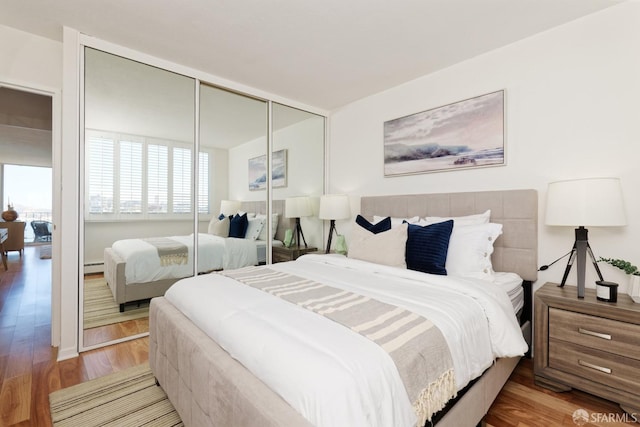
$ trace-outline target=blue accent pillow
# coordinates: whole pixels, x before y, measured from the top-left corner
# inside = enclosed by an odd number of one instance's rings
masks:
[[[454,221],[450,220],[425,226],[421,226],[413,224],[408,224],[408,234],[406,246],[406,261],[408,269],[439,275],[448,275],[445,266],[447,257],[449,242],[453,227]]]
[[[222,212],[218,217],[219,220],[223,220],[225,217],[225,216]],[[229,218],[230,220],[233,219],[234,215],[229,215]]]
[[[231,217],[229,233],[229,237],[243,238],[245,237],[248,225],[248,219],[246,213],[242,215],[235,215]]]
[[[391,218],[387,217],[379,222],[375,224],[370,223],[368,220],[360,215],[357,215],[356,219],[356,223],[367,230],[375,234],[386,231],[391,229]]]

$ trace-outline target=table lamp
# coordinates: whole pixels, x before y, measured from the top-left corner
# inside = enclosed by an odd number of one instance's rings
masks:
[[[221,200],[220,207],[220,213],[226,217],[230,217],[236,214],[240,210],[241,206],[240,201],[230,200]]]
[[[312,215],[312,212],[309,198],[305,196],[300,196],[296,197],[285,198],[285,217],[290,218],[295,218],[296,226],[296,243],[299,248],[300,244],[300,240],[301,236],[305,248],[308,247],[301,227],[300,220],[301,217],[307,217]]]
[[[588,231],[584,226],[626,226],[626,219],[620,182],[618,178],[587,178],[552,182],[548,184],[545,221],[546,225],[555,226],[570,226],[575,227],[575,240],[560,286],[564,286],[573,264],[577,259],[577,276],[578,298],[584,298],[585,290],[585,280],[586,254],[590,257],[600,281],[604,281],[588,240]]]
[[[346,194],[332,194],[321,196],[320,201],[319,214],[319,218],[325,220],[330,220],[330,227],[327,245],[326,248],[326,253],[330,252],[333,232],[337,232],[335,225],[335,220],[350,218],[350,208],[349,199]]]

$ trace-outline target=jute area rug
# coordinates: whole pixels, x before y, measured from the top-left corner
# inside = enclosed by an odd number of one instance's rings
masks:
[[[54,427],[76,427],[115,426],[122,427],[155,426],[159,427],[172,426],[183,426],[183,423],[161,387],[157,386],[148,364],[144,364],[51,393],[49,397],[52,421]]]
[[[84,279],[84,329],[88,329],[101,326],[147,317],[149,312],[148,303],[141,304],[140,308],[127,309],[122,313],[119,312],[119,306],[115,301],[108,285],[103,278],[95,279]]]

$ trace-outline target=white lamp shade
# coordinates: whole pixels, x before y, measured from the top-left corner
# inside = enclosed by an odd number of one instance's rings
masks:
[[[547,192],[545,223],[552,226],[626,226],[626,218],[623,197],[619,178],[588,178],[553,182],[549,184]]]
[[[294,218],[307,217],[312,215],[311,205],[308,197],[304,196],[297,197],[291,197],[285,199],[285,218]]]
[[[240,209],[241,205],[240,201],[230,200],[222,200],[220,206],[220,213],[221,213],[226,216],[235,215]]]
[[[335,194],[331,195],[324,195],[320,197],[319,218],[321,219],[336,220],[349,218],[351,216],[349,199],[346,194]]]

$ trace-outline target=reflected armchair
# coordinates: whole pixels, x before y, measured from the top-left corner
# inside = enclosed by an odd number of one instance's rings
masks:
[[[47,221],[32,221],[30,223],[35,235],[33,242],[51,242],[51,223]]]

